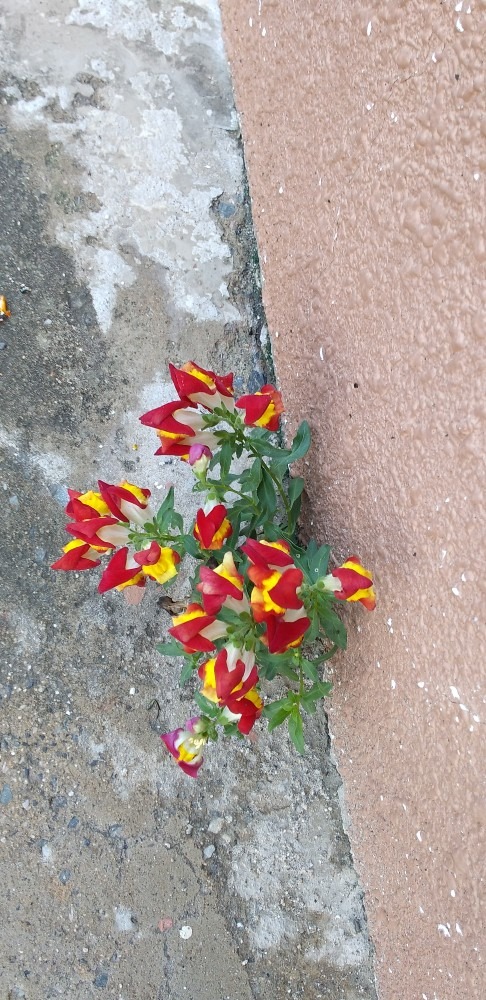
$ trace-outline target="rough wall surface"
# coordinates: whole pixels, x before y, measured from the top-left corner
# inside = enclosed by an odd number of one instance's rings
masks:
[[[264,298],[278,372],[293,425],[304,414],[312,421],[315,445],[308,470],[309,521],[319,538],[331,541],[339,559],[356,550],[374,570],[380,599],[376,614],[352,617],[349,655],[335,669],[336,689],[331,719],[350,817],[352,842],[364,884],[374,943],[380,996],[385,1000],[479,1000],[486,995],[484,913],[485,848],[484,761],[485,742],[484,575],[480,544],[484,513],[484,319],[486,130],[484,100],[485,2],[418,1],[359,4],[319,0],[221,0],[242,126],[264,281]]]

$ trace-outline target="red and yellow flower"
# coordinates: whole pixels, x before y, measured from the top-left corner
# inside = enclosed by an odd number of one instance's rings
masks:
[[[244,422],[247,426],[262,427],[272,432],[278,430],[280,416],[284,411],[281,395],[274,386],[266,384],[254,394],[245,395],[236,400],[236,407],[245,411]]]
[[[218,503],[211,503],[204,509],[200,508],[197,513],[193,534],[203,550],[217,550],[221,549],[225,541],[232,533],[232,527],[226,515],[227,511],[225,505]]]
[[[99,555],[109,550],[108,546],[92,546],[78,538],[74,538],[67,545],[63,547],[63,556],[52,564],[51,568],[56,570],[77,571],[87,570],[99,565],[101,561]]]
[[[202,594],[202,600],[205,613],[216,616],[224,605],[238,613],[249,611],[249,605],[244,590],[244,583],[243,576],[237,571],[232,552],[226,552],[222,562],[217,568],[201,567],[199,573],[200,579],[195,588]]]
[[[162,444],[155,454],[179,457],[186,461],[189,459],[191,447],[197,444],[205,446],[211,454],[217,443],[217,436],[205,427],[204,415],[197,410],[196,404],[187,399],[169,402],[146,413],[140,417],[140,421],[143,425],[152,427],[156,430]]]
[[[200,694],[225,709],[224,716],[230,721],[236,721],[240,732],[247,734],[261,714],[263,707],[263,702],[256,688],[258,678],[254,653],[247,651],[242,651],[231,645],[220,650],[215,658],[211,658],[199,668],[198,673],[204,685]]]
[[[163,584],[174,577],[177,573],[177,566],[180,561],[180,555],[169,547],[161,547],[156,541],[152,541],[147,547],[137,552],[130,553],[128,547],[117,550],[103,572],[98,588],[99,592],[103,593],[111,589],[123,590],[127,586],[145,586],[146,577],[153,578],[158,584]]]
[[[225,624],[217,620],[215,616],[208,615],[202,606],[196,603],[190,603],[184,613],[173,618],[173,627],[169,629],[169,634],[182,644],[185,651],[189,653],[204,652],[212,652],[215,648],[215,640],[226,635],[227,629]]]
[[[299,609],[288,609],[282,616],[270,615],[266,618],[266,633],[262,638],[268,647],[270,654],[282,653],[292,648],[299,647],[311,623],[302,604]]]
[[[69,570],[85,570],[100,564],[99,555],[116,550],[103,572],[98,588],[101,594],[111,589],[121,590],[128,586],[144,586],[147,578],[151,578],[162,584],[176,575],[180,556],[172,548],[160,546],[156,541],[149,542],[141,551],[130,552],[127,543],[130,538],[131,524],[141,527],[154,516],[149,507],[150,492],[126,481],[116,485],[99,481],[100,492],[90,491],[82,493],[70,489],[66,513],[74,520],[65,527],[75,538],[64,547],[64,555],[52,565],[52,569]]]
[[[161,739],[182,770],[191,777],[196,777],[199,769],[203,762],[202,750],[208,739],[205,719],[195,716],[187,721],[184,728],[178,728],[168,733],[161,735]]]
[[[353,602],[359,602],[368,610],[373,610],[376,606],[376,598],[371,575],[361,564],[358,556],[351,556],[339,567],[333,570],[324,578],[323,583],[326,590],[332,591],[337,599]]]
[[[241,547],[252,563],[248,569],[248,576],[254,585],[251,596],[251,604],[254,617],[257,622],[265,621],[269,614],[281,615],[288,609],[300,609],[303,604],[297,592],[303,581],[303,572],[294,565],[288,544],[284,541],[272,542],[250,540]]]
[[[206,370],[191,361],[179,368],[169,363],[169,368],[172,381],[181,400],[189,400],[193,403],[201,405],[210,410],[223,405],[230,410],[234,410],[233,387],[233,374],[219,376],[210,370]]]

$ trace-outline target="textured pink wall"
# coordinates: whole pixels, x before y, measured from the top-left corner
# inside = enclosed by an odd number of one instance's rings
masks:
[[[486,705],[484,653],[484,453],[485,403],[484,358],[486,121],[485,116],[485,1],[418,0],[360,3],[340,0],[222,0],[221,5],[243,131],[264,280],[264,297],[279,377],[293,427],[305,415],[313,425],[315,446],[307,470],[310,515],[316,535],[331,542],[338,559],[356,550],[375,573],[379,597],[377,612],[349,614],[350,651],[335,670],[336,689],[331,718],[350,818],[353,849],[366,894],[382,1000],[483,1000],[486,996],[484,895],[486,854],[484,780]]]

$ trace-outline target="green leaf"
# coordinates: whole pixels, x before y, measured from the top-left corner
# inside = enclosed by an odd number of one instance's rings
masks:
[[[221,474],[221,478],[225,479],[229,472],[234,452],[234,451],[231,441],[225,441],[218,454]]]
[[[268,730],[270,732],[286,720],[293,708],[293,701],[289,698],[284,698],[268,704],[264,708],[263,713],[264,717],[268,719]]]
[[[240,479],[241,491],[251,496],[255,494],[258,488],[262,474],[262,467],[260,459],[256,458],[250,468],[247,469],[241,474]]]
[[[203,714],[213,719],[217,717],[220,713],[220,709],[219,705],[212,702],[207,699],[199,692],[195,692],[194,699]]]
[[[255,452],[263,457],[269,457],[279,459],[277,460],[284,459],[287,465],[287,455],[290,453],[285,449],[272,445],[268,439],[268,437],[262,438],[252,435],[248,438],[251,442],[252,448]]]
[[[315,682],[319,681],[319,673],[316,666],[316,663],[306,658],[302,658],[301,663],[303,671],[306,677]]]
[[[156,650],[164,656],[171,657],[177,656],[184,657],[186,654],[180,643],[175,640],[169,640],[156,645]]]
[[[177,511],[173,511],[170,515],[170,519],[169,522],[170,526],[176,528],[178,532],[182,533],[184,529],[183,518],[181,514]]]
[[[287,460],[289,465],[306,455],[310,447],[311,441],[311,434],[310,427],[307,421],[303,421],[300,425],[294,438],[291,447]]]
[[[296,477],[290,477],[288,492],[288,496],[291,506],[300,498],[304,488],[305,483],[302,477],[294,476]]]
[[[190,659],[186,660],[183,666],[179,680],[179,684],[182,688],[188,681],[192,675],[197,665],[192,656]]]
[[[268,680],[272,680],[277,675],[284,676],[294,680],[298,679],[298,675],[295,670],[295,651],[290,651],[279,654],[271,654],[262,646],[256,654],[257,665],[260,676]]]
[[[330,545],[325,545],[320,547],[316,550],[309,561],[308,559],[308,571],[310,579],[313,583],[327,575],[330,552]]]
[[[185,552],[190,555],[194,557],[200,557],[202,551],[198,541],[196,539],[192,534],[188,534],[183,536],[183,543]]]
[[[174,487],[170,487],[170,488],[155,517],[156,524],[160,531],[164,532],[170,523],[170,518],[174,511]]]
[[[340,649],[344,650],[347,646],[347,632],[343,623],[336,613],[332,611],[330,607],[325,605],[321,602],[319,607],[318,614],[321,627],[328,639]]]
[[[320,627],[320,621],[317,612],[313,611],[310,612],[306,609],[309,616],[311,620],[311,624],[309,628],[305,634],[305,639],[306,643],[310,643],[314,641],[317,637],[319,633]]]
[[[295,477],[290,479],[288,491],[288,495],[290,506],[290,515],[288,521],[288,531],[292,534],[295,530],[301,507],[302,493],[304,486],[304,480],[300,477]]]
[[[316,704],[315,700],[308,698],[306,693],[301,698],[301,706],[303,710],[309,714],[315,714],[316,710]]]
[[[262,469],[262,477],[257,490],[257,499],[261,507],[261,516],[262,520],[271,519],[277,507],[277,502],[274,484],[269,474],[266,469]]]
[[[332,684],[327,682],[318,682],[305,692],[301,699],[301,704],[305,711],[310,714],[314,714],[316,710],[316,702],[323,698],[327,697],[332,689]]]
[[[288,720],[289,735],[295,747],[299,753],[304,754],[305,748],[302,717],[298,705],[294,705],[294,706]]]
[[[274,714],[268,723],[268,731],[271,732],[280,725],[285,722],[288,717],[290,713],[291,709],[282,707],[279,711]]]
[[[316,701],[329,695],[332,690],[332,683],[327,681],[317,680],[312,686],[312,687],[305,692],[305,697]]]

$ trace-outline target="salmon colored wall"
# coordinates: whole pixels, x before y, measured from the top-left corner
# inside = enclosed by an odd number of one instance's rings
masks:
[[[484,794],[486,707],[484,648],[484,453],[485,403],[484,358],[486,121],[485,116],[485,0],[383,0],[364,4],[340,0],[220,0],[242,126],[264,282],[264,297],[277,370],[292,427],[305,415],[313,425],[315,447],[306,470],[312,530],[331,543],[338,559],[356,551],[374,572],[380,601],[376,612],[349,614],[350,652],[335,669],[336,690],[330,719],[344,783],[355,859],[366,891],[367,910],[376,951],[376,970],[381,1000],[485,1000],[486,916],[480,912],[485,893],[486,813]]]

